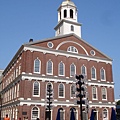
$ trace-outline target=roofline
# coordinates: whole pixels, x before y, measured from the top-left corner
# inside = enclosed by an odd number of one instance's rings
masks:
[[[97,51],[99,52],[110,60],[113,61],[112,58],[111,58],[105,54],[103,53],[99,50],[91,45],[83,39],[81,38],[77,35],[73,33],[68,34],[62,35],[61,35],[53,37],[54,38],[49,38],[41,40],[38,40],[34,42],[35,41],[24,44],[25,45],[33,45],[39,42],[43,42],[57,39],[66,37],[73,36],[79,39],[84,42],[84,43],[89,45],[89,46],[93,48]]]
[[[2,74],[4,75],[4,74],[8,71],[6,70],[10,68],[13,63],[14,65],[14,61],[17,60],[17,59],[20,55],[21,54],[24,47],[24,45],[22,45],[18,50],[17,52],[12,59],[4,70]]]

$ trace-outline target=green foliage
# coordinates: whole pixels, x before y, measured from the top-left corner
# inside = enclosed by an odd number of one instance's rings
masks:
[[[120,105],[120,99],[117,103],[117,105]]]

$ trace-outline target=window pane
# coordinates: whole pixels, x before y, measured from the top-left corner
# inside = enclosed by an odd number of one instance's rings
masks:
[[[101,79],[104,80],[105,80],[105,70],[103,69],[101,69]]]
[[[93,99],[96,99],[97,98],[97,94],[96,87],[92,87],[92,89]]]
[[[70,75],[73,76],[75,75],[75,65],[73,64],[71,64],[70,68],[71,72]]]
[[[91,71],[92,77],[94,79],[97,77],[94,75],[96,75],[94,66]]]
[[[102,88],[102,99],[106,99],[106,88]]]
[[[63,84],[60,84],[59,87],[59,97],[64,97],[64,88]]]
[[[61,61],[59,64],[59,75],[64,75],[64,65]]]
[[[36,107],[35,106],[32,110],[32,117],[33,119],[38,117],[38,108]]]
[[[82,66],[81,69],[82,74],[85,75],[86,75],[86,70],[85,66]]]
[[[40,62],[37,58],[34,62],[34,72],[40,72]]]
[[[39,83],[38,82],[34,82],[34,95],[39,95]]]
[[[47,73],[52,74],[52,61],[48,61],[47,64]]]
[[[73,84],[71,87],[71,97],[75,97],[75,86]]]

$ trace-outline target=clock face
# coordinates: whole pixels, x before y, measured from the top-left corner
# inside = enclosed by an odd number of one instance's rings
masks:
[[[90,53],[93,57],[95,55],[95,51],[93,50],[91,50]]]
[[[47,45],[49,48],[53,48],[53,43],[52,42],[48,42]]]

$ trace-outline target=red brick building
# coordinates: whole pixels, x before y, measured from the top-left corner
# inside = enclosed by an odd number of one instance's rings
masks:
[[[111,113],[111,107],[115,107],[114,96],[114,85],[112,73],[112,61],[109,57],[105,55],[82,39],[81,34],[81,24],[77,20],[77,9],[74,3],[69,0],[67,0],[62,2],[62,3],[58,9],[58,23],[56,27],[55,26],[56,33],[55,37],[43,40],[35,41],[31,39],[28,43],[21,46],[13,58],[5,69],[3,73],[2,84],[2,89],[1,93],[2,97],[2,117],[8,114],[11,119],[18,120],[20,117],[22,120],[26,119],[31,120],[36,120],[37,116],[41,120],[47,120],[48,116],[48,110],[46,110],[46,92],[48,84],[51,84],[54,92],[53,103],[54,106],[51,110],[51,120],[55,120],[56,118],[58,109],[61,108],[61,120],[69,120],[71,108],[75,108],[74,109],[76,120],[80,120],[80,110],[79,105],[74,105],[74,98],[75,94],[74,89],[74,85],[75,75],[83,74],[86,80],[87,96],[89,100],[89,108],[87,117],[89,118],[92,109],[94,108],[95,120],[109,120]],[[85,110],[84,114],[87,112]]]

